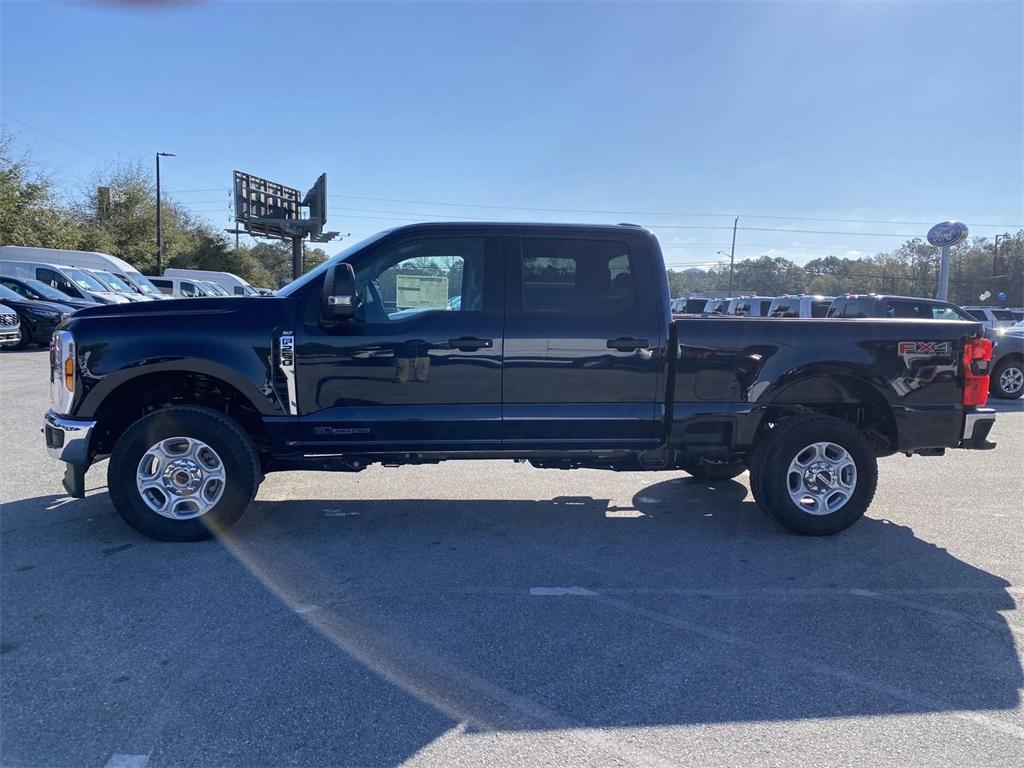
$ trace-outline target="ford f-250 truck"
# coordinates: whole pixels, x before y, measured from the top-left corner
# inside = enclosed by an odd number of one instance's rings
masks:
[[[113,505],[129,524],[155,539],[196,540],[225,529],[241,517],[267,472],[296,469],[360,471],[370,464],[403,465],[458,459],[513,459],[556,469],[681,470],[708,481],[733,478],[749,468],[751,490],[759,506],[785,527],[803,534],[835,534],[859,520],[875,494],[878,456],[900,453],[936,456],[948,448],[986,449],[995,415],[986,403],[990,346],[979,323],[947,321],[777,319],[729,317],[672,318],[665,268],[657,238],[635,225],[610,226],[444,223],[397,227],[361,242],[270,296],[100,306],[73,314],[55,332],[51,358],[52,408],[45,417],[45,439],[51,455],[66,462],[64,485],[70,496],[83,496],[85,468],[109,455],[108,486]]]

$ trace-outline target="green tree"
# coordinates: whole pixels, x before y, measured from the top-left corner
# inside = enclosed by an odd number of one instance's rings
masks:
[[[60,204],[54,193],[52,181],[34,169],[28,157],[15,157],[12,137],[0,134],[0,244],[60,248],[77,248],[81,237],[81,222],[73,211]]]

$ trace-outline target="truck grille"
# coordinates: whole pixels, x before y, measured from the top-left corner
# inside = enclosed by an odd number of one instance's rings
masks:
[[[4,313],[0,315],[0,326],[16,326],[19,324],[18,315],[13,313]]]

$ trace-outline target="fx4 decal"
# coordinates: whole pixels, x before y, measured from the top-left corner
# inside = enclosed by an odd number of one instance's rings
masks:
[[[940,342],[902,341],[898,343],[898,354],[903,357],[917,356],[922,355],[937,355],[950,356],[953,352],[952,344],[949,342]]]

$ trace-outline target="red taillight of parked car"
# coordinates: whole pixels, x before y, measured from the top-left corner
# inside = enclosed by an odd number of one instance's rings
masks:
[[[986,405],[989,389],[989,375],[992,352],[992,345],[990,340],[986,338],[966,341],[963,358],[964,376],[963,405],[971,407]]]

